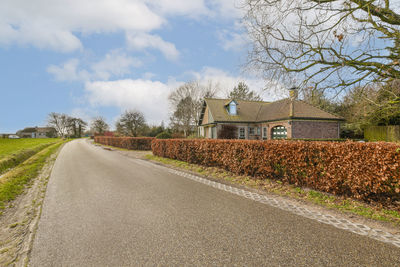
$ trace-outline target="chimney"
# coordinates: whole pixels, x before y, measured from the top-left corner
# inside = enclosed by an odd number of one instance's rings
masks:
[[[297,87],[293,87],[289,89],[290,100],[297,100],[298,94],[298,89]]]
[[[289,117],[293,117],[294,115],[294,100],[297,100],[298,95],[298,91],[297,87],[293,87],[289,89],[290,106],[290,110]]]

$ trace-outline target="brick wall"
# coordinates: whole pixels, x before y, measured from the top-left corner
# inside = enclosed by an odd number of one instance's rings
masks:
[[[289,123],[288,121],[281,121],[277,122],[272,122],[261,125],[264,127],[267,127],[267,139],[270,140],[272,139],[272,136],[271,131],[273,127],[279,126],[283,126],[286,128],[287,132],[287,138],[293,138],[292,135],[292,127]]]
[[[339,138],[339,122],[310,121],[292,121],[291,129],[292,131],[292,138],[307,138],[318,139]]]

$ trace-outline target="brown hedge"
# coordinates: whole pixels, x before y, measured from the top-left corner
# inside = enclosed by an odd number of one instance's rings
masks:
[[[151,143],[154,138],[152,137],[117,137],[99,136],[95,136],[94,138],[95,142],[106,145],[122,148],[132,150],[151,150]]]
[[[153,155],[155,155],[202,165],[219,167],[240,175],[249,175],[261,179],[273,179],[338,195],[344,195],[368,201],[376,201],[392,205],[395,202],[399,208],[400,194],[400,145],[391,143],[385,143],[331,142],[281,141],[204,140],[198,139],[191,140],[179,139],[161,140],[157,139],[152,142]]]

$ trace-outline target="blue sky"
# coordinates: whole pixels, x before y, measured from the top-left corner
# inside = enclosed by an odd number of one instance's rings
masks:
[[[245,62],[248,46],[248,42],[241,23],[242,11],[236,7],[239,3],[234,0],[161,0],[157,1],[143,0],[85,0],[35,0],[3,0],[0,4],[0,76],[2,81],[0,103],[0,132],[14,132],[25,127],[45,125],[48,112],[58,112],[80,117],[88,121],[98,115],[104,116],[111,126],[122,112],[127,109],[137,109],[143,112],[149,123],[168,122],[169,112],[167,97],[172,90],[184,82],[197,79],[203,82],[212,81],[220,84],[222,97],[239,81],[245,80],[253,90],[260,91],[264,82],[241,71],[241,67]]]

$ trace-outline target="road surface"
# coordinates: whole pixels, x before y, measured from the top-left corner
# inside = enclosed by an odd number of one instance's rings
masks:
[[[56,161],[49,183],[30,261],[30,266],[180,266],[186,265],[215,266],[400,266],[400,249],[392,245],[358,235],[260,203],[178,176],[137,159],[130,158],[113,151],[107,151],[84,140],[76,140],[65,145]]]

